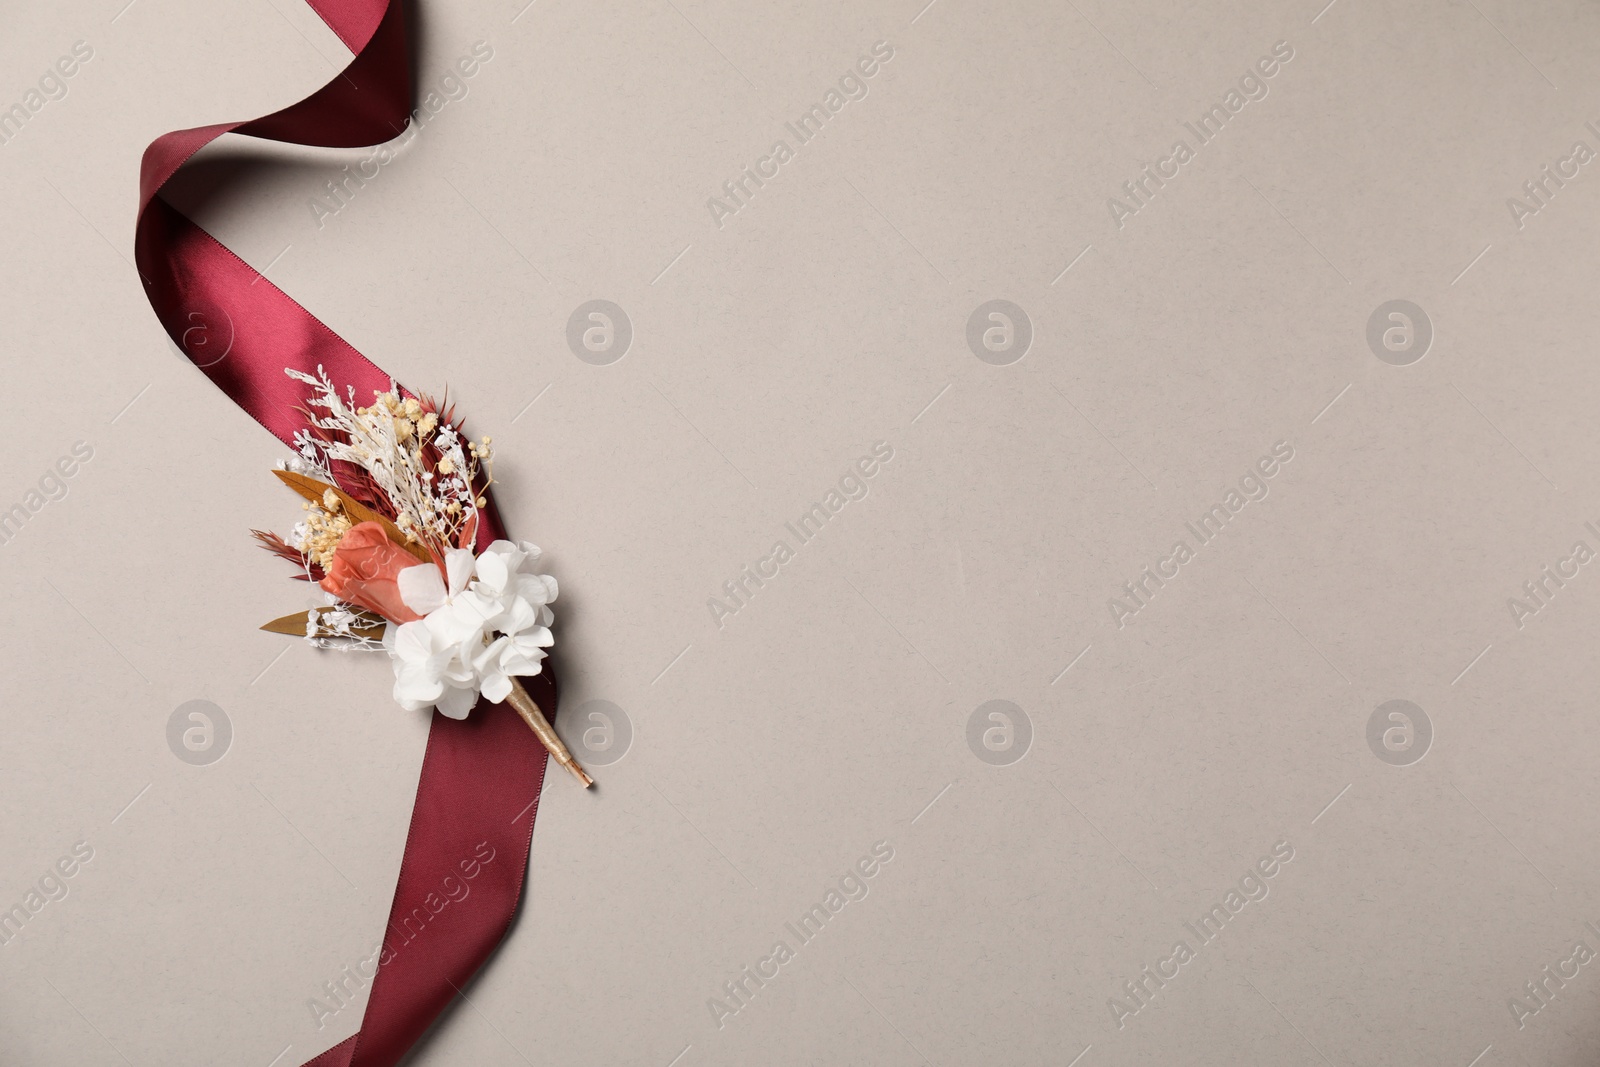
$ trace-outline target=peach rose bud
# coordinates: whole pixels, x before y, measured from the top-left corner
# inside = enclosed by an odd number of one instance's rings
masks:
[[[404,604],[396,581],[400,572],[410,567],[427,566],[389,539],[381,525],[369,521],[356,524],[341,537],[320,585],[324,590],[344,601],[366,609],[396,623],[415,621],[422,617]]]

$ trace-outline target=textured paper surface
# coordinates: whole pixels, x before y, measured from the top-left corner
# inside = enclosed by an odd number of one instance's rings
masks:
[[[494,444],[508,526],[544,547],[556,577],[562,731],[600,780],[591,795],[550,774],[534,837],[528,897],[512,937],[410,1062],[615,1064],[1588,1064],[1600,1044],[1600,875],[1594,644],[1600,633],[1600,437],[1594,425],[1600,91],[1590,53],[1600,14],[1580,2],[1042,3],[601,3],[421,0],[417,79],[426,124],[380,156],[228,142],[210,150],[173,196],[240,255],[405,383],[449,392]],[[12,1065],[297,1064],[356,1030],[403,843],[426,724],[391,704],[386,663],[316,652],[256,626],[312,601],[246,532],[291,524],[299,504],[267,471],[283,449],[212,387],[157,328],[130,262],[138,153],[163,130],[265,114],[323,85],[348,53],[301,3],[97,2],[9,7],[0,36],[0,109],[6,220],[0,335],[9,392],[0,598],[7,606],[0,788],[0,906],[23,908],[0,952],[0,1061]],[[192,350],[225,353],[227,323],[197,320]]]

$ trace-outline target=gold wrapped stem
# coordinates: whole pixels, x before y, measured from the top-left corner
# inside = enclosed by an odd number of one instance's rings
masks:
[[[510,704],[530,727],[556,761],[572,773],[585,788],[593,787],[593,780],[575,759],[557,734],[536,703],[525,690],[516,677],[511,677],[512,688],[505,702]]]

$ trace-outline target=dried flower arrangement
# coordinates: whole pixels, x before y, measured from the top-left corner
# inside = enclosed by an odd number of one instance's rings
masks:
[[[474,553],[492,479],[491,438],[468,439],[452,409],[423,396],[402,396],[397,389],[375,393],[371,406],[358,406],[352,387],[342,395],[319,366],[317,377],[290,369],[285,373],[311,387],[304,428],[294,435],[299,452],[274,474],[304,498],[305,515],[285,539],[271,532],[251,531],[264,548],[302,568],[301,579],[319,583],[328,603],[269,622],[263,629],[304,638],[319,648],[386,652],[394,669],[394,699],[409,711],[433,707],[450,718],[465,718],[480,697],[511,704],[559,762],[586,786],[593,784],[517,679],[538,674],[553,639],[551,607],[558,591],[554,577],[537,572],[541,550],[527,542],[496,541]]]

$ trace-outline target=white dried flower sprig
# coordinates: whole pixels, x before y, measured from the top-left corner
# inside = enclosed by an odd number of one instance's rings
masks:
[[[401,397],[396,389],[377,394],[371,406],[358,406],[351,387],[342,397],[320,365],[316,377],[289,368],[285,374],[312,387],[314,395],[308,400],[310,429],[297,431],[295,438],[299,462],[292,469],[323,481],[336,482],[333,471],[341,462],[364,471],[375,491],[394,509],[393,522],[406,536],[437,554],[466,545],[477,533],[481,510],[487,503],[484,491],[493,482],[491,438],[468,440],[430,404],[414,397]],[[313,528],[338,510],[311,505]]]

